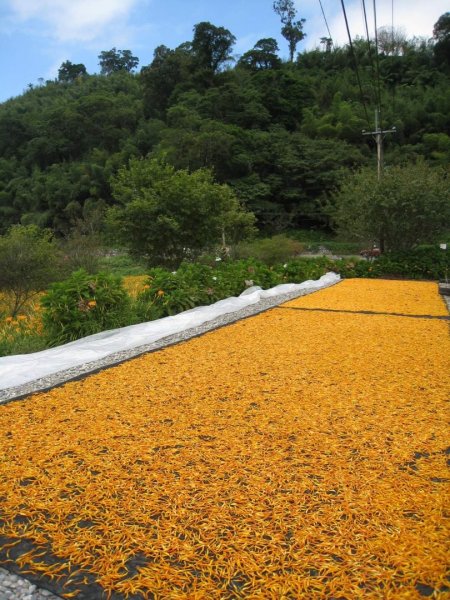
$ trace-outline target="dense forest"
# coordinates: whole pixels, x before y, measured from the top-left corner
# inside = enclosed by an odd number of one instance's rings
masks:
[[[152,63],[137,70],[139,60],[130,51],[113,49],[99,54],[101,74],[88,74],[83,64],[62,63],[57,79],[29,88],[24,94],[0,104],[0,234],[13,223],[32,224],[53,229],[59,235],[66,235],[80,219],[99,228],[105,208],[115,203],[110,180],[134,157],[160,157],[177,169],[211,168],[216,181],[231,186],[244,207],[253,212],[259,229],[270,234],[296,227],[327,227],[328,221],[323,208],[347,171],[376,163],[374,139],[361,131],[374,129],[374,108],[381,104],[381,128],[396,127],[396,134],[386,136],[385,159],[387,166],[408,163],[420,156],[433,166],[450,164],[450,12],[439,18],[431,40],[405,39],[399,31],[380,31],[377,40],[356,39],[350,46],[337,47],[324,37],[323,48],[291,55],[292,60],[281,61],[276,39],[262,39],[240,57],[233,56],[234,36],[227,29],[203,22],[194,26],[192,39],[173,49],[157,46]]]

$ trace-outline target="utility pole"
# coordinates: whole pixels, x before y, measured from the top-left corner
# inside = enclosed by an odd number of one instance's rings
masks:
[[[380,107],[375,108],[375,131],[370,132],[362,131],[362,135],[372,135],[377,145],[377,169],[378,181],[381,181],[383,170],[383,141],[386,134],[395,133],[397,128],[393,127],[387,130],[382,130],[380,122]],[[383,227],[379,233],[379,250],[384,253],[385,247],[385,237]]]
[[[386,134],[392,133],[396,133],[396,128],[392,127],[391,129],[385,130],[381,130],[380,123],[379,114],[380,112],[378,107],[375,111],[375,131],[369,132],[362,130],[362,135],[372,135],[377,145],[377,166],[378,180],[380,180],[382,176],[383,168],[383,141]]]

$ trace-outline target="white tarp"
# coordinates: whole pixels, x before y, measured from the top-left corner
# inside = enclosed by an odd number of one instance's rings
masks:
[[[52,374],[90,362],[101,359],[111,354],[152,343],[164,337],[185,331],[226,314],[234,312],[257,303],[262,299],[271,298],[292,292],[313,291],[335,284],[339,281],[340,276],[330,272],[315,281],[310,280],[299,284],[283,284],[267,290],[255,286],[246,290],[238,297],[227,298],[208,306],[197,307],[179,314],[157,320],[98,333],[58,347],[30,354],[9,356],[0,358],[0,390],[21,385]]]

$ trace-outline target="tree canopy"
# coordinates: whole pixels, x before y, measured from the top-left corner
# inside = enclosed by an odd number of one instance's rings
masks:
[[[274,11],[279,15],[283,26],[281,30],[282,35],[287,40],[289,47],[290,61],[293,62],[296,48],[298,44],[306,35],[303,31],[303,26],[305,22],[303,18],[296,21],[295,20],[297,12],[293,0],[274,0],[273,7]]]
[[[58,250],[49,231],[41,229],[34,225],[25,226],[15,225],[10,228],[4,236],[0,236],[0,288],[10,299],[11,316],[15,317],[31,297],[46,289],[49,284],[57,279],[59,274]]]
[[[140,60],[135,56],[133,56],[130,50],[117,50],[115,47],[108,51],[102,51],[98,57],[99,59],[99,65],[101,68],[101,74],[108,75],[120,71],[132,72],[137,66]]]
[[[132,159],[127,167],[122,167],[112,182],[113,194],[119,204],[109,210],[108,221],[110,228],[136,256],[145,256],[150,265],[164,264],[177,267],[184,258],[194,256],[205,248],[218,246],[231,237],[235,241],[251,231],[254,219],[253,215],[243,210],[229,186],[214,183],[212,173],[205,169],[195,171],[179,170],[157,159]]]
[[[370,136],[361,136],[361,130],[368,127],[349,47],[330,45],[325,38],[320,48],[300,52],[296,60],[283,60],[274,38],[262,38],[233,62],[234,35],[224,27],[203,22],[195,25],[192,38],[174,48],[156,46],[151,62],[136,73],[137,59],[130,50],[112,50],[101,52],[102,74],[87,74],[83,65],[63,61],[57,80],[48,81],[0,105],[0,234],[16,223],[50,228],[59,236],[67,236],[86,213],[117,204],[111,181],[132,159],[165,157],[166,164],[188,173],[207,168],[215,180],[230,187],[244,207],[254,213],[260,230],[269,233],[296,227],[327,227],[331,224],[324,207],[339,187],[345,174],[366,166],[375,170],[376,148]],[[450,109],[448,55],[439,50],[448,40],[448,13],[436,22],[434,38],[428,41],[395,37],[396,48],[386,45],[379,55],[379,78],[383,128],[395,125],[397,134],[385,139],[385,163],[387,168],[413,163],[421,156],[430,167],[437,168],[450,164]],[[365,39],[354,41],[364,98],[370,116],[379,100],[371,53]],[[276,4],[284,21],[298,22],[294,5],[281,1]]]
[[[395,166],[387,169],[379,181],[374,170],[365,168],[345,182],[336,199],[336,203],[331,209],[331,214],[338,228],[346,237],[364,240],[374,240],[382,250],[402,251],[411,249],[421,243],[429,243],[435,241],[438,235],[446,231],[450,220],[450,169],[444,170],[430,167],[421,159],[418,163],[401,166]]]

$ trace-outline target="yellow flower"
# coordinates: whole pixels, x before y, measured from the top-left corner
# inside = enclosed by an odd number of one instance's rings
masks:
[[[27,319],[28,318],[24,315],[18,315],[17,319],[21,321],[23,321]]]
[[[159,297],[160,297],[164,296],[165,292],[162,290],[158,290],[157,295]]]
[[[10,323],[14,320],[13,319],[11,316],[7,316],[9,317],[6,317],[5,322]]]
[[[148,285],[144,285],[143,288],[145,290],[150,289],[150,286]]]
[[[88,302],[88,306],[91,308],[95,307],[97,303],[96,300],[91,300]]]

